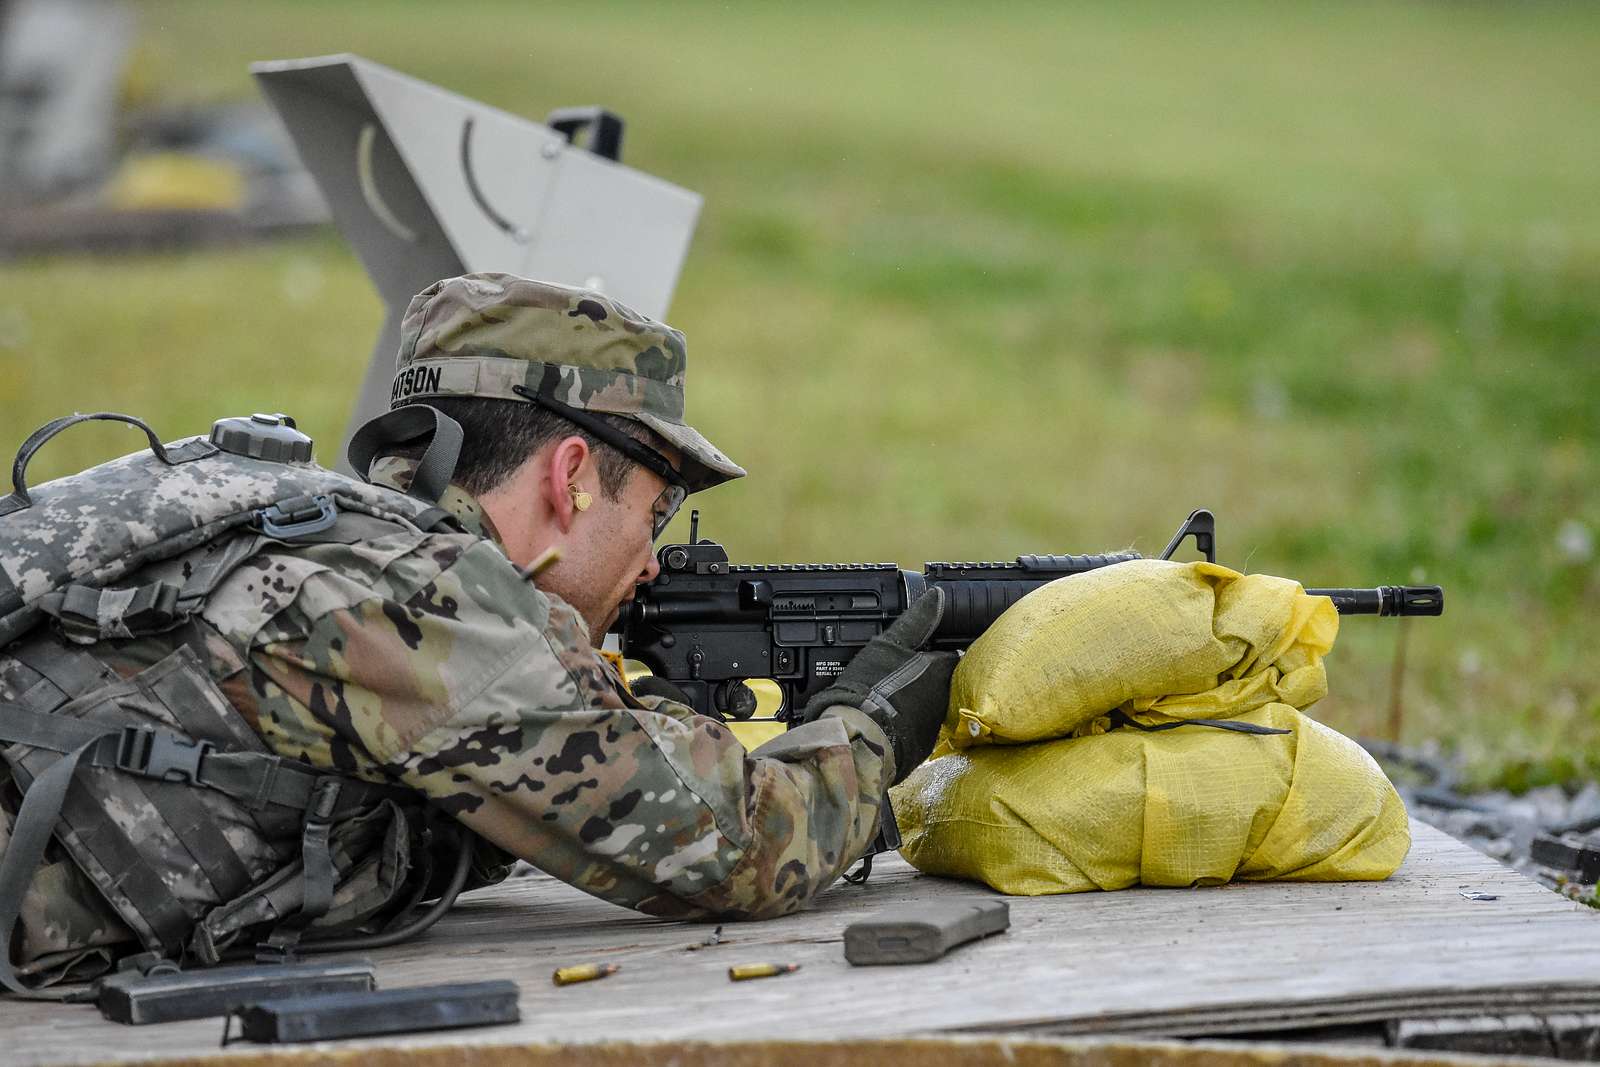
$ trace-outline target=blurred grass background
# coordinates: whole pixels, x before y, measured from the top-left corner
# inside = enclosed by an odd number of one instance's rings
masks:
[[[625,160],[707,197],[670,318],[691,340],[691,419],[754,474],[701,499],[703,529],[742,561],[986,559],[1127,547],[1155,553],[1193,506],[1218,513],[1222,561],[1319,585],[1436,582],[1448,587],[1448,615],[1410,623],[1401,735],[1453,746],[1480,778],[1517,786],[1594,774],[1600,766],[1599,610],[1600,278],[1600,7],[1578,3],[1101,5],[583,3],[173,2],[141,3],[141,79],[168,101],[251,96],[246,62],[350,50],[533,119],[562,104],[604,103],[629,120]],[[353,256],[332,233],[243,250],[111,259],[61,257],[0,264],[0,424],[9,443],[59,412],[107,408],[143,414],[168,437],[203,431],[214,417],[265,409],[294,412],[331,455],[383,311]],[[1320,717],[1348,733],[1388,732],[1398,623],[1347,619]],[[84,428],[41,455],[39,476],[76,469],[135,443],[116,428]]]

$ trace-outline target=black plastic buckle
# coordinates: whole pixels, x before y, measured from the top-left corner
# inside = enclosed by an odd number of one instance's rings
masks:
[[[130,726],[122,728],[115,764],[118,769],[138,775],[170,782],[198,782],[202,760],[213,750],[213,745],[205,741],[193,741],[145,726]]]
[[[325,493],[312,496],[302,496],[278,502],[255,513],[259,528],[264,535],[278,539],[292,539],[324,531],[332,527],[337,519],[337,510],[332,497]]]

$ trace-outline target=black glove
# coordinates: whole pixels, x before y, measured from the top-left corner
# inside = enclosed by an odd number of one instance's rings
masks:
[[[650,696],[655,697],[663,697],[671,701],[693,709],[693,704],[686,693],[668,680],[652,674],[642,676],[630,683],[629,690],[636,697]],[[707,715],[719,722],[726,722],[724,715],[713,705]]]
[[[952,652],[920,652],[937,629],[944,610],[945,591],[937,586],[926,593],[883,633],[869,641],[847,666],[831,686],[815,695],[798,716],[800,722],[814,721],[829,706],[841,704],[859,707],[884,729],[893,746],[897,784],[931,753],[947,711],[950,680],[958,657]]]

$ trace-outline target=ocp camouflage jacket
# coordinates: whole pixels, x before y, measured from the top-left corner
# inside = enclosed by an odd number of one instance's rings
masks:
[[[477,502],[453,486],[440,502],[469,532],[391,532],[354,543],[270,544],[238,566],[181,631],[97,644],[88,651],[127,678],[162,661],[180,640],[193,649],[234,710],[280,755],[371,781],[406,785],[479,835],[486,868],[504,851],[605,900],[659,916],[765,918],[801,908],[868,848],[893,767],[885,734],[860,710],[841,706],[749,753],[725,726],[660,698],[634,699],[593,647],[584,623],[570,605],[540,590],[510,563]],[[35,882],[23,919],[23,958],[132,937],[82,880],[64,868]],[[373,470],[374,481],[401,489],[410,476],[408,462],[388,459]]]

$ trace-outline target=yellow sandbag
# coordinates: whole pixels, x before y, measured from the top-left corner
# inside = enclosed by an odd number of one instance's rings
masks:
[[[1379,767],[1359,745],[1284,704],[1268,703],[1236,718],[1293,732],[1261,737],[1192,724],[1158,734],[1122,730],[1018,747],[975,747],[938,756],[924,764],[892,792],[909,862],[926,873],[979,880],[1004,893],[1031,895],[1146,885],[1175,886],[1219,884],[1232,880],[1380,880],[1394,873],[1410,846],[1405,806]]]
[[[1330,650],[1338,632],[1338,615],[1328,598],[1307,596],[1297,582],[1266,575],[1245,575],[1214,564],[1138,560],[1055,581],[1020,600],[971,646],[954,675],[944,741],[950,747],[1031,742],[1098,728],[1093,721],[1116,708],[1146,720],[1223,717],[1275,701],[1304,708],[1327,693],[1322,657]]]

